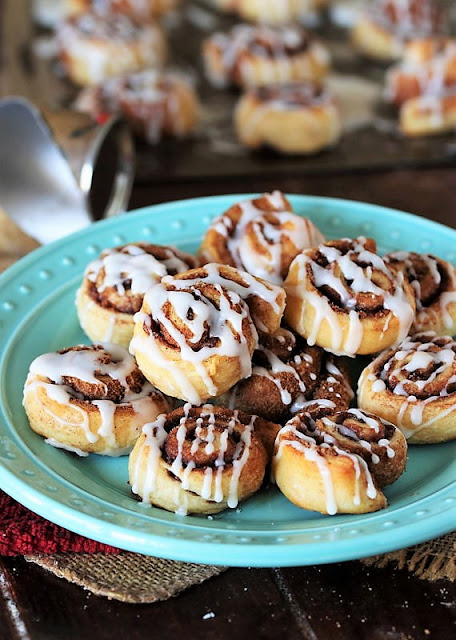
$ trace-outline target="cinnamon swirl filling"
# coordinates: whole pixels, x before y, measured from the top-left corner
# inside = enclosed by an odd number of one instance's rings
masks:
[[[322,235],[309,219],[294,214],[287,198],[278,190],[253,199],[235,204],[226,212],[214,221],[205,234],[199,253],[202,259],[208,262],[218,262],[236,267],[278,285],[282,284],[292,261],[299,252],[324,240]]]
[[[340,354],[372,353],[378,351],[385,345],[396,343],[407,335],[413,320],[415,308],[413,293],[402,272],[387,264],[376,252],[375,240],[360,237],[355,239],[344,239],[332,241],[301,253],[293,262],[284,285],[288,296],[285,317],[290,326],[306,338],[310,345],[316,344]]]
[[[76,295],[78,316],[82,328],[92,340],[109,341],[128,348],[133,333],[133,315],[139,311],[146,291],[168,274],[176,274],[195,266],[195,258],[174,248],[146,243],[133,243],[103,251],[99,258],[87,265],[82,284]]]
[[[397,251],[384,256],[386,262],[393,265],[404,273],[415,294],[416,302],[416,315],[411,332],[432,331],[441,334],[452,334],[456,329],[456,270],[450,263],[429,254],[420,254],[413,252]]]
[[[249,375],[251,371],[251,357],[258,340],[258,336],[248,305],[237,292],[238,289],[253,296],[254,291],[224,277],[220,265],[210,265],[172,277],[168,275],[146,293],[141,311],[135,315],[135,331],[130,347],[146,377],[165,393],[197,404],[223,393],[240,379]],[[276,293],[259,282],[261,290],[269,291],[275,301]]]

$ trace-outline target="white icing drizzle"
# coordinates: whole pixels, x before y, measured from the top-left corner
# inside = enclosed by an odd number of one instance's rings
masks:
[[[393,34],[399,43],[413,38],[427,37],[440,31],[439,21],[435,12],[435,6],[431,0],[386,0],[375,0],[374,2],[370,2],[367,10],[370,18]],[[392,7],[394,15],[389,11]]]
[[[114,314],[110,314],[105,333],[103,340],[104,343],[109,343],[111,340],[113,336],[116,323],[116,317]],[[91,301],[88,306],[93,304]]]
[[[83,451],[80,449],[60,442],[53,438],[46,438],[45,443],[56,448],[62,449],[72,453],[74,453],[80,457],[86,457],[89,455],[88,452]]]
[[[166,414],[161,414],[155,421],[144,425],[142,432],[145,437],[144,446],[147,453],[147,461],[145,465],[145,470],[141,473],[143,466],[141,456],[138,456],[136,465],[130,465],[129,473],[131,486],[133,493],[138,495],[142,494],[143,502],[148,502],[150,495],[155,491],[158,472],[158,467],[162,454],[162,448],[167,439],[168,434],[164,427],[166,420]]]
[[[270,350],[259,344],[258,349],[266,358],[268,363],[267,368],[255,364],[252,369],[252,375],[257,375],[271,380],[276,386],[280,394],[282,403],[286,406],[290,405],[293,399],[291,393],[283,385],[279,374],[282,373],[290,375],[295,378],[298,383],[299,390],[301,394],[305,394],[306,390],[306,386],[299,374],[296,368],[284,361]]]
[[[302,250],[323,241],[323,237],[316,227],[306,218],[297,215],[289,211],[289,206],[280,190],[275,192],[262,194],[262,199],[267,199],[274,210],[267,212],[257,206],[254,200],[249,200],[238,203],[241,213],[239,220],[235,224],[230,216],[225,214],[214,221],[211,228],[225,238],[227,248],[237,267],[257,276],[279,285],[284,281],[281,275],[284,247],[284,242],[291,242],[296,249],[296,254]]]
[[[347,457],[352,461],[355,477],[353,501],[353,505],[359,505],[361,501],[361,477],[366,481],[366,494],[368,498],[375,499],[377,491],[374,479],[367,463],[361,455],[347,451],[342,442],[338,442],[338,435],[349,438],[370,453],[372,464],[377,465],[381,460],[378,454],[373,450],[373,445],[384,449],[388,458],[395,458],[395,452],[388,439],[383,437],[377,440],[380,429],[380,423],[387,424],[379,418],[357,409],[350,409],[346,413],[353,416],[357,421],[361,422],[368,435],[372,431],[370,439],[360,438],[356,432],[343,424],[339,424],[329,417],[321,417],[321,423],[327,431],[323,431],[313,419],[310,414],[303,412],[290,420],[279,432],[276,442],[275,460],[280,459],[284,448],[290,446],[302,453],[306,459],[316,464],[325,490],[326,510],[331,516],[337,512],[336,492],[330,469],[330,464],[324,455],[325,449],[332,448],[338,455]],[[323,401],[319,401],[323,407]],[[309,401],[309,405],[315,404]],[[306,414],[309,425],[306,421]]]
[[[151,395],[159,393],[146,381],[138,394],[132,390],[127,379],[136,367],[135,361],[126,350],[117,345],[102,344],[103,350],[89,348],[71,349],[64,353],[49,353],[39,356],[31,363],[29,372],[24,389],[24,401],[27,394],[33,393],[40,404],[43,411],[62,427],[81,428],[88,443],[95,444],[102,437],[106,445],[101,454],[113,456],[125,455],[132,448],[124,449],[117,446],[114,419],[117,408],[129,406],[140,416],[150,419],[153,402]],[[122,402],[116,403],[108,399],[89,400],[70,386],[64,383],[64,378],[75,378],[86,383],[107,389],[105,384],[96,377],[95,373],[118,380],[125,390]],[[40,399],[39,389],[42,389],[47,397],[60,405],[69,407],[79,418],[75,421],[67,421],[55,412]],[[100,418],[100,427],[96,433],[91,430],[88,413],[84,407],[74,403],[75,398],[98,407]],[[113,359],[107,363],[101,361],[108,354]],[[48,438],[55,447],[54,438]],[[67,445],[60,443],[61,448],[67,448]]]
[[[292,264],[297,267],[296,286],[286,286],[287,293],[302,300],[302,315],[307,314],[307,307],[312,307],[314,311],[313,325],[307,340],[310,345],[315,344],[322,323],[326,321],[330,325],[332,338],[330,350],[337,354],[355,355],[363,338],[363,326],[357,308],[357,293],[369,294],[381,298],[385,309],[399,321],[397,343],[406,336],[414,319],[414,310],[403,289],[404,277],[401,271],[396,275],[390,270],[381,257],[365,249],[366,238],[360,237],[350,242],[352,246],[345,255],[337,247],[318,245],[318,251],[329,261],[326,267],[321,266],[311,258],[310,252],[304,252],[297,256]],[[327,298],[319,291],[323,286],[327,286],[335,292],[339,298],[339,310],[347,314],[349,321],[349,329],[345,338],[338,315]],[[375,270],[382,272],[392,284],[392,292],[386,290],[374,283],[372,277]],[[306,282],[308,266],[311,270],[314,289],[308,291],[301,283]],[[389,321],[387,315],[384,322]]]
[[[139,245],[126,245],[124,246],[105,250],[99,259],[93,261],[86,267],[85,276],[90,281],[96,284],[102,270],[103,274],[102,282],[97,285],[97,290],[101,293],[109,288],[115,288],[120,295],[125,295],[125,282],[129,281],[132,295],[143,294],[154,284],[158,282],[172,271],[177,272],[183,272],[189,269],[189,265],[171,248],[166,247],[160,248],[166,252],[167,256],[164,260],[160,260]]]

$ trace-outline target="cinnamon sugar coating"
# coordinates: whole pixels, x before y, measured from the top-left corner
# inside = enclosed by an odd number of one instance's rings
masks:
[[[260,344],[253,356],[252,376],[238,383],[224,398],[219,399],[220,403],[227,402],[230,407],[242,410],[282,424],[296,413],[320,400],[332,411],[347,409],[353,396],[348,368],[341,358],[334,357],[318,347],[310,347],[304,339],[289,330],[283,328],[271,336],[260,336]]]

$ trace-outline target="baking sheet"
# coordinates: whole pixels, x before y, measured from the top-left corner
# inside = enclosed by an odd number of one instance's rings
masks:
[[[200,126],[194,136],[187,140],[167,140],[154,147],[138,142],[136,181],[140,183],[157,181],[192,180],[255,175],[303,175],[402,167],[418,167],[452,164],[456,158],[456,135],[452,134],[420,139],[405,139],[399,134],[394,110],[382,102],[382,88],[385,66],[361,59],[349,44],[346,29],[333,25],[327,15],[314,26],[315,30],[328,45],[332,54],[334,70],[327,81],[341,103],[345,125],[343,138],[337,146],[309,157],[282,156],[271,150],[249,151],[237,143],[232,124],[232,115],[239,93],[235,90],[221,90],[211,87],[204,77],[200,56],[200,42],[213,31],[227,29],[236,22],[234,18],[217,13],[202,2],[187,1],[180,12],[167,17],[165,24],[169,35],[173,66],[183,68],[194,78],[203,106]],[[0,4],[3,54],[0,72],[0,91],[2,95],[17,94],[54,108],[71,105],[78,91],[67,81],[54,57],[55,45],[52,34],[34,24],[30,12],[30,3],[23,0],[5,0]]]

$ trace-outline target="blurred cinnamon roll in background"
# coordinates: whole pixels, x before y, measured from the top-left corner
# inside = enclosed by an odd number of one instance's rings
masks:
[[[137,137],[150,144],[155,144],[165,137],[185,137],[195,129],[199,118],[200,107],[198,98],[188,77],[178,72],[169,72],[147,69],[138,72],[112,78],[95,87],[87,87],[80,94],[74,106],[79,110],[89,112],[97,121],[101,121],[109,115],[122,115],[127,119]]]
[[[232,85],[247,87],[276,83],[284,83],[295,81],[321,82],[329,71],[330,61],[328,49],[300,26],[289,26],[278,28],[240,24],[225,33],[217,32],[203,42],[203,57],[206,74],[210,82],[217,87],[226,87]]]
[[[155,21],[135,18],[122,14],[109,13],[105,17],[95,12],[87,12],[79,15],[71,16],[60,25],[58,31],[58,42],[60,59],[70,80],[79,85],[97,85],[110,77],[140,70],[149,67],[163,67],[167,53],[167,46],[165,37],[159,25]]]
[[[328,4],[329,0],[233,0],[234,8],[241,18],[253,22],[266,23],[271,25],[288,24],[305,19]]]
[[[387,61],[400,59],[404,52],[406,43],[413,39],[426,38],[435,35],[442,35],[447,31],[448,17],[441,2],[437,0],[373,0],[366,3],[366,9],[355,24],[352,34],[353,43],[361,53],[372,58]]]
[[[110,13],[118,13],[136,17],[142,19],[159,17],[176,8],[179,4],[179,0],[63,0],[66,15],[77,15],[92,10],[96,11],[101,15],[107,15]]]
[[[442,38],[434,38],[413,41],[407,45],[400,63],[392,66],[387,72],[385,94],[387,100],[395,105],[400,106],[410,99],[421,96],[434,95],[442,95],[452,88],[456,89],[456,39]]]
[[[342,131],[341,115],[334,99],[328,90],[310,83],[294,83],[281,85],[271,85],[249,89],[240,99],[235,110],[235,127],[239,140],[248,147],[255,149],[265,145],[285,154],[311,154],[333,145],[340,139]]]
[[[419,137],[432,135],[436,135],[452,131],[456,129],[456,85],[455,87],[441,94],[433,94],[421,96],[407,100],[401,107],[399,117],[399,123],[401,132],[405,135],[411,137]]]

